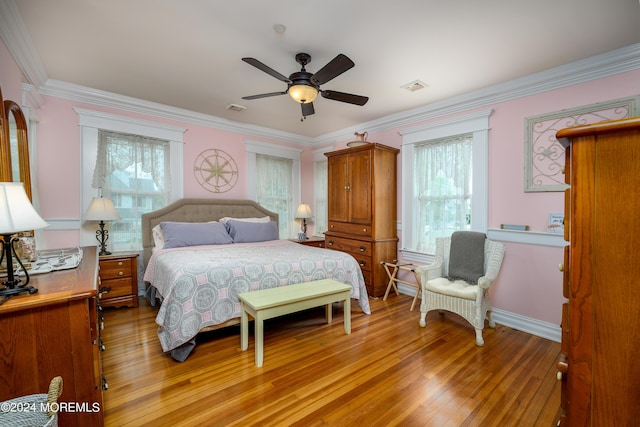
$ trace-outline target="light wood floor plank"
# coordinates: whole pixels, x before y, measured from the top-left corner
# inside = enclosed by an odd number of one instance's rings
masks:
[[[352,304],[352,334],[344,335],[342,307],[335,304],[333,324],[325,324],[323,307],[265,321],[264,366],[255,368],[253,333],[251,329],[248,351],[241,352],[238,325],[200,335],[196,349],[186,361],[181,364],[162,352],[156,333],[155,310],[143,300],[138,308],[105,309],[103,367],[110,388],[103,393],[106,426],[246,426],[250,425],[349,426],[357,425],[386,426],[552,426],[558,413],[560,384],[555,380],[555,364],[560,348],[560,344],[498,325],[496,329],[485,328],[485,347],[476,347],[474,329],[455,314],[429,312],[426,329],[418,326],[419,311],[409,312],[412,298],[403,295],[390,297],[387,301],[371,299],[372,316],[362,314],[356,302]]]

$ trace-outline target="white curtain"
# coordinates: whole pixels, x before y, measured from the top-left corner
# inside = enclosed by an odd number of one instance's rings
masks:
[[[290,159],[282,158],[259,154],[256,154],[256,175],[257,179],[256,202],[265,208],[279,214],[279,230],[280,238],[285,239],[297,235],[297,231],[294,220],[295,208],[293,204],[293,161]]]
[[[94,172],[92,186],[101,189],[104,197],[112,199],[122,219],[109,224],[111,237],[110,242],[112,251],[123,251],[138,250],[142,248],[141,237],[141,214],[164,207],[169,202],[171,191],[170,166],[170,142],[153,138],[99,130],[96,165]]]
[[[170,191],[171,186],[169,170],[169,141],[135,135],[125,134],[100,130],[98,144],[97,156],[92,185],[95,188],[101,188],[108,190],[110,186],[107,178],[113,176],[133,176],[137,179],[139,174],[152,179],[157,190],[163,193]]]
[[[323,233],[328,229],[328,206],[327,202],[328,192],[328,161],[326,160],[315,162],[314,191],[315,196],[314,205],[314,235],[323,236]]]
[[[465,135],[427,142],[415,146],[415,189],[416,211],[417,251],[434,254],[435,248],[435,238],[450,236],[454,231],[470,229],[471,219],[472,171],[472,135]]]

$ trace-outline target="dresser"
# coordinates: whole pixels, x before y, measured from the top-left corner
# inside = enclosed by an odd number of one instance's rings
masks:
[[[119,307],[123,306],[134,307],[138,307],[138,285],[137,262],[138,254],[134,253],[116,253],[109,255],[104,255],[99,257],[99,267],[100,289],[103,293],[101,303],[102,307]]]
[[[397,259],[397,161],[398,149],[377,143],[368,143],[360,146],[325,153],[328,159],[328,229],[325,233],[325,247],[349,253],[356,258],[362,270],[368,294],[375,297],[382,296],[386,290],[388,279],[382,261]]]
[[[69,402],[71,410],[59,411],[59,426],[103,426],[103,398],[102,391],[106,384],[102,375],[100,327],[101,323],[99,310],[97,281],[98,273],[97,247],[83,247],[83,260],[77,268],[32,276],[29,284],[39,289],[36,294],[15,296],[0,306],[0,401],[32,394],[47,393],[50,381],[58,375],[63,378],[63,392],[57,402]]]
[[[640,343],[640,295],[638,269],[640,262],[640,117],[563,129],[557,133],[557,138],[566,149],[565,178],[570,187],[565,194],[565,239],[570,243],[565,248],[563,294],[567,301],[562,310],[562,337],[560,358],[558,362],[558,377],[561,382],[561,426],[624,426],[637,425],[640,420],[640,365],[637,354]]]

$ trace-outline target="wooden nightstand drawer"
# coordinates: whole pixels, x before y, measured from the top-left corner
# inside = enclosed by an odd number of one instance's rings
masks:
[[[118,260],[110,260],[100,261],[100,276],[103,281],[115,278],[131,277],[132,273],[132,263],[131,259],[122,259]]]
[[[109,292],[103,296],[102,304],[104,305],[104,302],[115,297],[124,296],[130,296],[132,291],[131,277],[126,278],[106,280],[102,281],[102,288],[109,288]]]
[[[137,254],[113,254],[100,257],[99,264],[100,288],[109,291],[102,295],[101,301],[101,305],[105,307],[114,307],[125,306],[138,307],[138,295]]]
[[[291,239],[291,241],[300,244],[307,246],[311,246],[315,247],[324,248],[324,238],[313,237],[309,237],[308,239],[303,241],[295,239]]]

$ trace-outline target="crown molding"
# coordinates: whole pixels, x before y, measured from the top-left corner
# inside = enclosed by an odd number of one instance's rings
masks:
[[[248,135],[301,145],[311,144],[311,138],[291,133],[283,132],[263,127],[232,121],[214,116],[131,97],[51,79],[50,79],[38,90],[41,94],[109,108],[187,123],[195,124]]]
[[[369,133],[380,132],[392,129],[411,125],[432,119],[488,106],[565,87],[640,69],[640,43],[632,45],[523,77],[415,108],[383,117],[375,120],[358,125],[358,129],[366,128]],[[355,128],[349,128],[314,138],[314,143],[319,144],[329,143],[347,139],[351,137]]]
[[[1,38],[28,82],[38,88],[44,84],[48,77],[44,67],[33,44],[30,36],[25,27],[16,4],[13,0],[0,1],[0,38]]]

